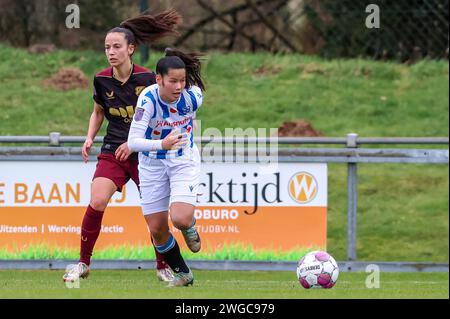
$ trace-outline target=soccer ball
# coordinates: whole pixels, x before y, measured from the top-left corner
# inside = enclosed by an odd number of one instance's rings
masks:
[[[329,254],[323,251],[314,251],[307,254],[303,257],[300,260],[297,267],[297,277],[301,285],[306,289],[313,288],[332,288],[337,281],[339,273],[339,268],[334,258]]]

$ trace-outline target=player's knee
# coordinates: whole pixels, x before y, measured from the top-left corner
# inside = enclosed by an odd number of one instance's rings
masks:
[[[167,226],[163,225],[152,225],[148,227],[152,235],[155,239],[159,239],[161,237],[165,236],[168,232],[169,230]]]
[[[181,216],[174,217],[176,216],[171,216],[171,219],[173,224],[176,228],[181,230],[189,228],[192,224],[192,218],[185,216],[179,217]]]
[[[104,211],[106,208],[108,204],[108,199],[96,196],[91,197],[90,206],[94,209],[98,211]]]

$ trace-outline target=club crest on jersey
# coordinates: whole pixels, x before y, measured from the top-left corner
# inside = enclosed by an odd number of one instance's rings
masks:
[[[142,108],[136,108],[136,113],[135,111],[134,119],[135,121],[139,121],[142,120],[144,113],[144,109]]]
[[[109,92],[111,93],[106,92],[107,99],[114,99],[115,98],[114,95],[114,91]]]
[[[189,113],[190,111],[190,110],[189,106],[185,105],[179,105],[177,108],[177,110],[181,116],[183,116]]]

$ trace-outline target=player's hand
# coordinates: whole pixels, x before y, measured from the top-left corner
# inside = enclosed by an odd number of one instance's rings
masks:
[[[162,148],[165,150],[174,150],[179,149],[185,146],[187,143],[188,138],[187,137],[187,133],[181,133],[177,130],[173,130],[170,134],[165,137],[162,142]]]
[[[89,158],[89,155],[93,141],[91,138],[86,138],[86,139],[83,145],[82,150],[82,156],[85,163],[87,163]]]
[[[122,144],[116,149],[115,154],[116,159],[120,161],[126,161],[128,158],[132,153],[129,149],[127,145],[127,142],[126,142]]]

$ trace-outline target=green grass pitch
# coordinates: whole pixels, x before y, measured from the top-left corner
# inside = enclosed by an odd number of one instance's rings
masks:
[[[367,288],[365,283],[368,273],[361,272],[341,273],[336,286],[331,289],[303,289],[297,281],[295,272],[237,271],[216,271],[194,270],[195,282],[193,286],[177,288],[167,288],[165,283],[159,282],[156,278],[154,270],[93,270],[88,278],[80,281],[79,288],[68,288],[62,280],[63,271],[59,270],[0,270],[0,299],[15,298],[45,298],[82,299],[111,298],[117,299],[128,298],[169,299],[358,299],[449,298],[449,278],[448,273],[380,273],[380,288]]]

